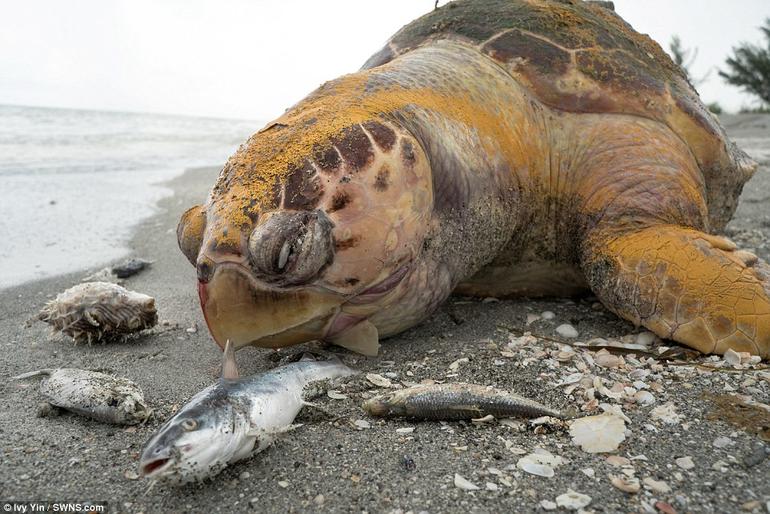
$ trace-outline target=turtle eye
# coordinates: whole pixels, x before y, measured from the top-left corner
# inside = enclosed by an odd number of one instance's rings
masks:
[[[191,431],[196,429],[198,425],[197,421],[193,419],[186,419],[182,421],[181,425],[183,429],[187,431]]]
[[[275,213],[263,223],[255,228],[249,239],[249,260],[256,274],[263,280],[280,285],[294,285],[308,282],[319,274],[322,269],[333,260],[332,222],[322,210],[296,212],[284,211]]]

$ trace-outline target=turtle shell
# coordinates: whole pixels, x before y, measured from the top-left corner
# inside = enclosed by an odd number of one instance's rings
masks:
[[[728,140],[721,125],[703,104],[684,73],[651,37],[637,32],[611,9],[611,2],[584,2],[580,0],[458,0],[439,8],[403,27],[385,46],[365,63],[364,69],[382,65],[411,50],[438,40],[447,39],[463,41],[500,63],[515,79],[545,104],[557,110],[582,113],[611,113],[636,115],[664,123],[689,145],[704,175],[708,198],[711,229],[722,229],[734,212],[743,185],[757,165]]]

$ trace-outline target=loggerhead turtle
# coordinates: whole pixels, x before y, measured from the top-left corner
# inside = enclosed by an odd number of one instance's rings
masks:
[[[418,324],[452,293],[500,297],[574,294],[589,288],[609,310],[658,334],[705,352],[748,351],[766,358],[770,355],[770,266],[718,234],[734,213],[740,191],[757,166],[726,135],[680,70],[652,39],[636,32],[606,5],[576,0],[457,0],[406,25],[357,72],[326,83],[254,135],[227,161],[205,205],[189,209],[177,228],[180,248],[197,270],[200,303],[216,343],[278,348],[317,338],[368,354],[377,353],[378,340]]]

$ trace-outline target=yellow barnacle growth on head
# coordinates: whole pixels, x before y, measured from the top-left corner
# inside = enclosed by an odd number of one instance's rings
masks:
[[[396,114],[403,119],[414,115],[418,111],[429,111],[459,122],[477,133],[488,154],[502,153],[513,169],[525,153],[516,143],[523,139],[516,136],[527,129],[527,119],[515,109],[501,109],[510,99],[510,95],[497,96],[512,80],[495,67],[482,61],[457,70],[452,81],[437,81],[427,74],[409,79],[416,79],[407,85],[382,79],[396,63],[342,77],[324,85],[252,137],[227,163],[212,194],[218,218],[225,220],[229,225],[245,228],[253,223],[243,208],[248,205],[269,206],[275,185],[284,182],[291,169],[301,166],[305,160],[327,149],[346,127],[370,120]],[[488,76],[478,77],[479,69]]]

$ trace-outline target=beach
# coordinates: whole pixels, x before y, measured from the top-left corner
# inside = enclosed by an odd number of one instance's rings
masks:
[[[701,357],[675,365],[652,359],[636,367],[634,354],[622,355],[625,365],[575,367],[585,350],[571,345],[593,339],[632,340],[641,331],[602,308],[594,298],[501,301],[452,297],[424,323],[383,342],[379,357],[367,358],[336,348],[345,363],[363,372],[334,387],[347,397],[339,400],[324,396],[314,400],[335,417],[310,412],[299,416],[303,426],[283,435],[267,451],[233,465],[208,482],[180,487],[150,483],[137,477],[138,457],[144,443],[186,400],[218,378],[221,352],[209,337],[198,303],[195,271],[176,246],[176,225],[183,210],[204,201],[219,168],[192,168],[162,185],[174,194],[160,198],[153,214],[135,227],[127,245],[130,255],[153,261],[151,268],[127,280],[125,287],[156,297],[160,323],[146,335],[123,343],[74,345],[70,339],[52,338],[43,323],[26,324],[48,300],[109,263],[0,290],[0,376],[4,385],[0,407],[0,501],[106,501],[110,512],[143,513],[178,512],[542,512],[569,490],[590,496],[587,512],[664,512],[661,501],[677,512],[770,512],[770,458],[761,458],[769,442],[716,407],[714,395],[742,394],[760,403],[770,403],[770,373],[763,364],[733,370],[719,358]],[[567,375],[584,372],[612,384],[633,382],[628,373],[633,368],[650,371],[645,380],[656,401],[650,405],[602,399],[624,410],[627,431],[614,460],[603,454],[589,454],[573,444],[567,428],[560,424],[431,422],[374,419],[360,409],[362,400],[384,390],[364,378],[368,372],[381,375],[395,385],[428,380],[490,384],[565,411],[581,408],[585,400],[558,383]],[[10,376],[54,366],[98,370],[131,379],[141,386],[154,413],[146,424],[130,427],[109,426],[67,413],[37,418],[39,398],[36,381],[10,382]],[[735,115],[721,120],[735,141],[760,162],[760,168],[745,188],[727,235],[765,260],[770,260],[770,115]],[[265,371],[304,349],[322,348],[313,343],[281,351],[247,348],[236,354],[242,375]],[[529,474],[516,465],[524,455],[543,450],[561,458],[551,478]],[[642,484],[636,493],[625,492],[612,485],[611,478],[634,477]],[[652,409],[672,403],[677,415],[671,423],[652,416]],[[568,322],[578,331],[578,338],[562,339],[555,328]],[[480,488],[472,491],[455,487],[456,473]],[[674,344],[660,341],[649,350],[657,355],[658,346]],[[692,468],[681,464],[684,457],[691,457]]]

